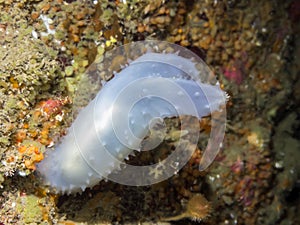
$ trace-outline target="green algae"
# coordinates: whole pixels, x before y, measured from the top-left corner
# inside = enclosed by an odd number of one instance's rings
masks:
[[[39,198],[33,195],[24,195],[26,196],[22,196],[18,199],[16,207],[16,211],[22,216],[23,220],[23,222],[27,224],[32,223],[38,223],[42,221],[43,217],[43,212],[42,207],[41,207],[39,202],[40,200]]]
[[[34,104],[36,98],[39,94],[40,88],[43,87],[43,91],[49,91],[51,87],[51,84],[56,84],[53,82],[60,77],[60,70],[58,62],[54,59],[57,57],[57,52],[47,46],[39,40],[31,38],[31,31],[33,28],[28,26],[26,19],[21,17],[17,24],[20,26],[27,26],[27,29],[18,29],[8,26],[6,29],[9,35],[5,35],[3,40],[1,41],[0,52],[0,58],[5,63],[1,63],[0,68],[1,80],[7,82],[11,79],[15,80],[16,84],[15,87],[21,89],[21,97],[24,97],[29,103]],[[12,14],[19,13],[18,9],[16,12],[8,12]]]
[[[0,164],[0,173],[8,175],[24,168],[24,163],[16,158],[18,152],[16,146],[15,133],[25,124],[31,121],[30,117],[36,104],[40,101],[54,95],[62,95],[65,91],[65,84],[58,59],[58,51],[51,47],[45,44],[42,40],[34,38],[31,32],[35,30],[39,32],[36,25],[29,21],[28,17],[31,12],[27,9],[21,9],[18,7],[11,7],[7,10],[1,11],[0,18],[0,22],[3,26],[5,32],[0,32],[0,58],[1,62],[0,67],[0,122],[1,126],[0,135],[0,152],[2,164]],[[35,121],[35,127],[42,125]]]
[[[72,66],[68,66],[65,68],[65,72],[66,76],[71,76],[73,74],[74,70]]]

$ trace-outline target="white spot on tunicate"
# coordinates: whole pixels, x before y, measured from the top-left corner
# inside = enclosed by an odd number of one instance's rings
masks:
[[[226,92],[225,91],[225,96],[227,102],[230,98],[230,95]]]
[[[82,189],[80,190],[84,191],[86,188],[87,187],[83,185],[79,187]]]
[[[48,148],[50,148],[54,146],[54,142],[52,140],[47,147]]]
[[[174,162],[170,165],[175,169],[178,169],[179,163],[180,162]]]
[[[200,93],[199,92],[195,92],[194,96],[197,97],[201,96],[200,95]]]
[[[114,168],[115,166],[114,162],[110,162],[109,165],[110,168]],[[106,171],[109,173],[112,171],[110,170]]]
[[[183,96],[185,94],[181,91],[178,91],[177,95],[178,93],[178,96]]]

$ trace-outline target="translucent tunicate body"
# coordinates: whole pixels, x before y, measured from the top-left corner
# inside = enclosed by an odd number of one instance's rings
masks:
[[[220,111],[225,102],[225,94],[217,84],[203,83],[200,78],[198,69],[193,61],[174,53],[166,53],[146,52],[137,58],[119,72],[108,82],[104,85],[93,100],[83,109],[79,113],[77,117],[69,129],[67,135],[55,146],[55,150],[48,150],[46,158],[38,166],[38,171],[43,177],[46,183],[53,187],[56,191],[69,193],[80,191],[93,186],[103,179],[109,179],[122,184],[131,185],[149,185],[163,180],[175,173],[172,165],[176,162],[179,169],[188,161],[191,154],[183,154],[181,159],[172,155],[166,159],[165,165],[166,174],[154,180],[147,177],[148,167],[141,167],[129,165],[124,165],[124,159],[135,150],[140,150],[142,142],[149,130],[149,125],[160,121],[165,118],[187,115],[193,116],[199,119],[210,114],[215,111]],[[209,139],[207,148],[200,163],[200,168],[205,169],[212,161],[217,153],[223,137],[224,127],[214,131],[216,136]],[[193,137],[193,143],[197,143],[198,135]],[[182,121],[183,126],[188,127],[190,126]],[[118,169],[118,173],[111,173]]]

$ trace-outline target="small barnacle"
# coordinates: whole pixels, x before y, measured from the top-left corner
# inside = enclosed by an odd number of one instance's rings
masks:
[[[187,204],[186,208],[184,212],[176,216],[164,218],[160,219],[163,221],[175,221],[180,220],[186,218],[188,218],[194,221],[198,221],[205,220],[210,214],[212,210],[211,204],[209,203],[203,195],[199,194],[194,194],[189,200]]]

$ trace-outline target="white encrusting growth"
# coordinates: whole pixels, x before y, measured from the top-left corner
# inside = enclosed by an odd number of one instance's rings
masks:
[[[56,147],[54,151],[48,149],[46,157],[37,167],[44,180],[58,192],[67,193],[82,191],[87,187],[91,187],[98,183],[101,179],[105,179],[111,172],[119,168],[120,164],[134,150],[139,150],[141,142],[147,136],[149,124],[159,118],[173,117],[181,115],[191,115],[200,118],[207,115],[216,110],[225,102],[225,95],[218,85],[203,84],[197,78],[199,73],[192,61],[175,54],[146,53],[131,63],[119,73],[101,89],[97,95],[80,113],[69,129],[68,133]]]

